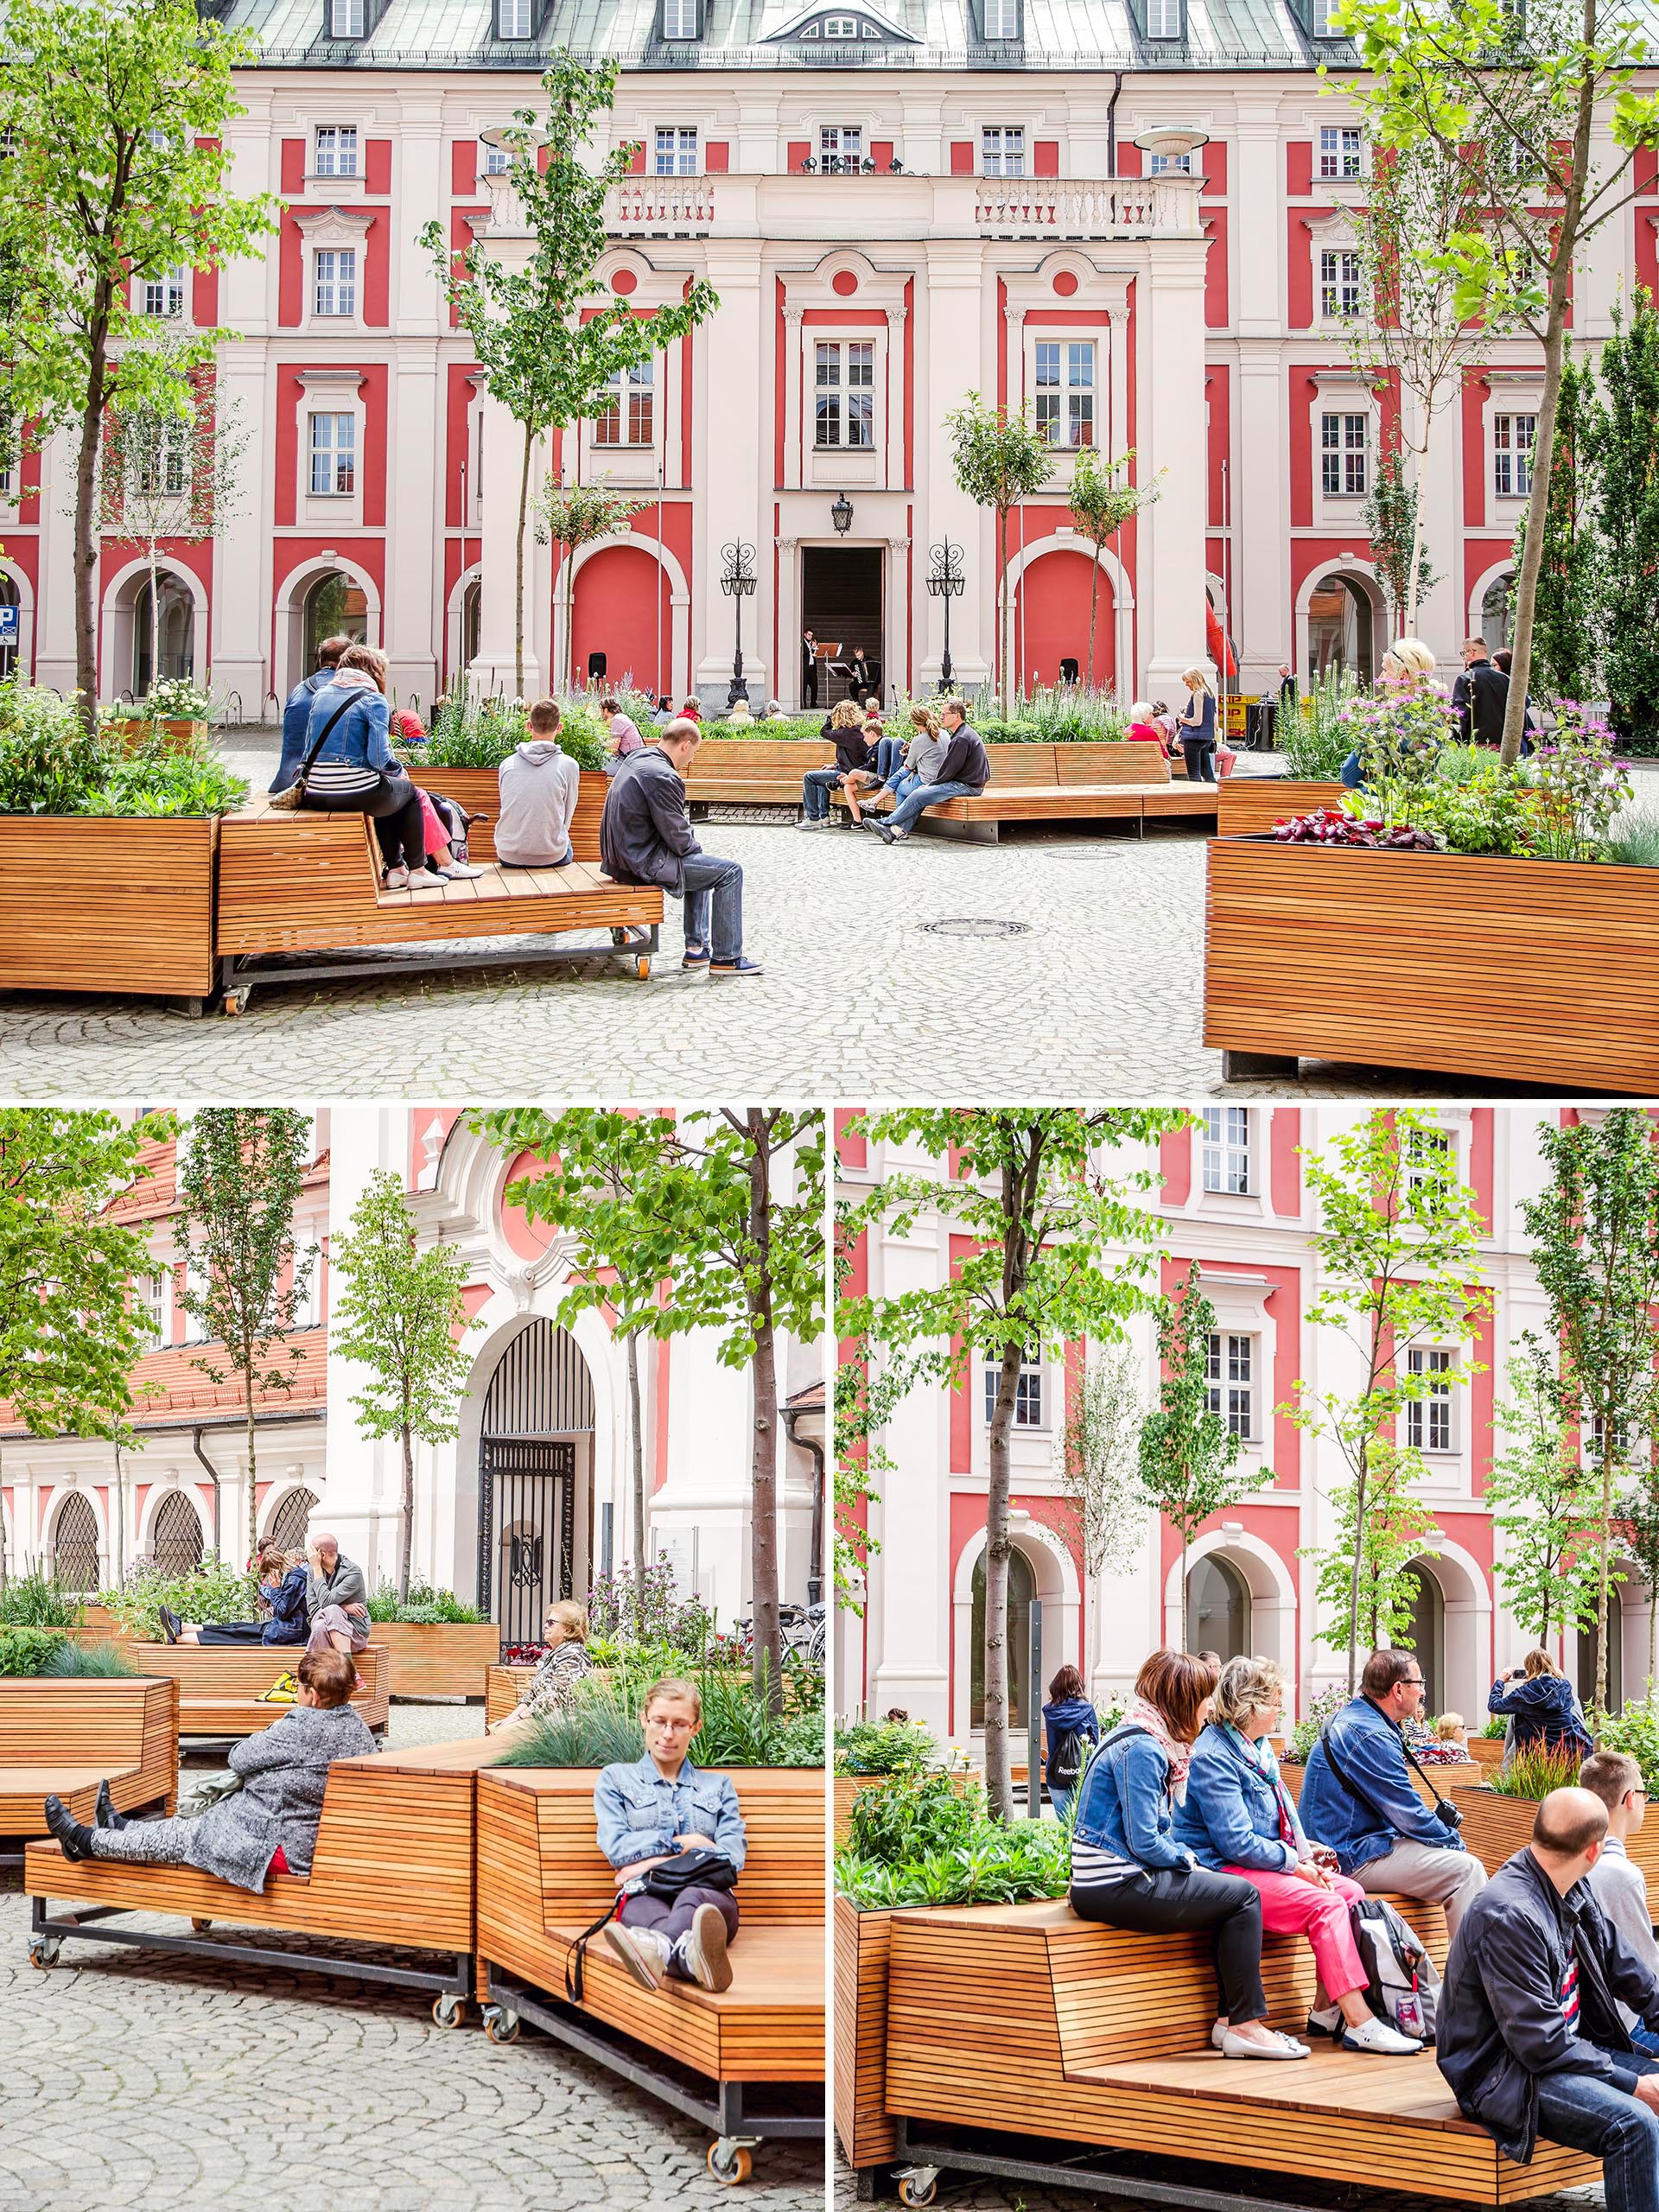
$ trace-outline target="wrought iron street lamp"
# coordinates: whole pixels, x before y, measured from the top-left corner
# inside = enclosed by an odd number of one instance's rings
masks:
[[[950,611],[952,599],[962,594],[965,587],[965,575],[962,564],[964,548],[952,543],[948,538],[930,549],[930,572],[927,578],[928,592],[944,602],[944,647],[940,674],[940,689],[947,691],[951,686],[952,674],[950,645]]]
[[[853,505],[843,492],[838,495],[830,510],[832,523],[837,533],[844,537],[850,529],[854,516]]]
[[[727,702],[728,709],[747,696],[747,687],[744,677],[741,644],[741,612],[743,601],[757,590],[753,544],[733,540],[721,548],[723,571],[721,580],[722,591],[734,600],[734,671]]]

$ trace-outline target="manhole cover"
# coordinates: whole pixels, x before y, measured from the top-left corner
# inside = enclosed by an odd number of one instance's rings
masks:
[[[923,931],[944,937],[965,938],[1009,937],[1029,933],[1030,925],[1014,921],[980,918],[940,919],[918,925]]]

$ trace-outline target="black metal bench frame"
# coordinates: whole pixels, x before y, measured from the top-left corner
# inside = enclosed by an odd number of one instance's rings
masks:
[[[277,984],[354,979],[365,976],[616,959],[634,965],[641,981],[648,979],[651,962],[659,954],[660,924],[614,925],[610,944],[549,947],[527,932],[515,947],[488,950],[453,949],[439,939],[426,946],[416,941],[396,956],[382,948],[365,948],[361,957],[342,947],[342,956],[322,960],[273,952],[219,956],[217,995],[221,1002],[238,1012],[255,983]],[[480,938],[492,934],[480,928]]]

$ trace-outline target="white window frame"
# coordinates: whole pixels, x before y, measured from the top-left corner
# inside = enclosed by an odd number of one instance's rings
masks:
[[[697,14],[698,0],[664,0],[664,37],[669,40],[695,40],[697,35]]]
[[[358,490],[358,448],[356,412],[352,410],[320,407],[308,410],[308,498],[353,499]],[[329,481],[319,483],[319,463]],[[325,424],[330,428],[320,441],[319,433]],[[346,482],[340,481],[343,464]]]
[[[165,1349],[171,1341],[172,1272],[165,1262],[156,1262],[153,1271],[135,1280],[135,1302],[144,1319],[149,1341],[146,1349],[152,1351]]]
[[[317,177],[356,178],[361,176],[361,140],[359,126],[353,124],[319,124],[315,129],[313,145],[313,175]]]
[[[1365,175],[1365,135],[1358,125],[1322,124],[1319,128],[1317,174],[1322,181],[1354,181]]]
[[[1321,408],[1319,421],[1320,489],[1323,498],[1343,499],[1368,497],[1370,486],[1371,423],[1370,412],[1363,408]],[[1358,425],[1360,435],[1356,442],[1354,426]]]
[[[1219,1329],[1206,1334],[1205,1354],[1209,1408],[1219,1414],[1228,1432],[1247,1444],[1259,1440],[1256,1383],[1260,1364],[1260,1339],[1254,1332]]]
[[[1203,1125],[1198,1133],[1201,1190],[1208,1196],[1243,1197],[1255,1195],[1254,1143],[1255,1130],[1252,1108],[1239,1106],[1208,1106],[1203,1109]]]
[[[330,0],[329,22],[331,37],[337,39],[360,39],[367,35],[367,0]]]
[[[1184,35],[1184,0],[1146,0],[1146,35],[1149,41],[1180,41]]]
[[[697,127],[690,125],[658,125],[654,128],[652,151],[652,173],[659,176],[690,176],[700,174],[701,150]]]
[[[180,1300],[180,1309],[182,1321],[181,1343],[188,1344],[196,1344],[209,1341],[204,1322]],[[194,1294],[206,1287],[207,1271],[193,1254],[185,1262],[185,1287]]]
[[[831,159],[839,160],[845,173],[849,160],[861,173],[867,151],[865,127],[861,124],[823,124],[818,128],[818,163],[822,171]]]
[[[1320,321],[1327,322],[1342,322],[1361,311],[1363,280],[1362,257],[1357,247],[1349,243],[1319,246],[1319,290]]]
[[[313,1238],[302,1243],[296,1239],[296,1264],[309,1260],[309,1269],[302,1293],[294,1305],[293,1326],[296,1330],[315,1327],[321,1325],[323,1315],[323,1283],[325,1262],[322,1247],[318,1240]]]
[[[654,355],[628,369],[618,371],[608,381],[607,391],[613,394],[614,407],[594,415],[591,444],[605,452],[626,449],[646,450],[654,448],[657,417]],[[633,435],[640,410],[639,401],[642,401],[646,429],[644,437]],[[618,435],[607,438],[602,434],[608,416],[615,420]]]
[[[156,276],[148,276],[143,279],[143,312],[145,315],[165,319],[182,319],[185,315],[188,294],[188,269],[181,266],[168,270]]]
[[[529,40],[535,35],[535,0],[497,0],[499,35],[503,40],[521,41]],[[523,29],[508,28],[507,12],[510,8],[523,14],[524,25]]]
[[[1403,1166],[1408,1189],[1414,1190],[1421,1186],[1430,1179],[1416,1164],[1427,1154],[1436,1154],[1444,1159],[1454,1176],[1459,1169],[1457,1133],[1451,1128],[1435,1128],[1425,1130],[1413,1129],[1408,1130]]]
[[[1026,175],[1027,143],[1025,125],[984,124],[981,131],[981,164],[982,175],[992,178],[1018,178]]]
[[[1334,0],[1310,0],[1311,36],[1320,41],[1339,35],[1332,27],[1330,18]]]
[[[1047,442],[1056,452],[1074,453],[1095,443],[1099,427],[1100,353],[1096,340],[1058,334],[1035,337],[1031,370],[1035,418],[1039,432],[1048,432]],[[1046,357],[1053,355],[1054,381],[1044,382]],[[1075,373],[1080,360],[1086,360],[1087,379],[1079,379]],[[1089,435],[1078,435],[1086,420]]]
[[[512,155],[508,148],[481,141],[482,161],[480,173],[486,175],[506,174],[511,168]]]
[[[814,333],[810,357],[812,449],[818,454],[875,453],[880,443],[877,417],[877,349],[873,337],[831,337]],[[835,414],[826,418],[820,412],[820,397],[835,401]],[[825,420],[835,422],[839,435],[831,441],[822,436]],[[868,410],[855,410],[852,404],[855,393],[868,397]],[[823,372],[833,355],[834,378],[826,379]],[[855,438],[851,435],[855,426],[863,428],[868,435]]]
[[[1459,1448],[1454,1408],[1458,1354],[1454,1348],[1439,1345],[1409,1346],[1407,1357],[1408,1374],[1445,1376],[1444,1385],[1437,1384],[1427,1396],[1406,1400],[1406,1440],[1409,1447],[1425,1454],[1442,1458],[1455,1455]]]
[[[1491,442],[1493,497],[1517,500],[1529,498],[1532,484],[1532,461],[1535,448],[1537,412],[1512,408],[1494,409],[1491,419]]]
[[[984,0],[984,36],[987,42],[1001,42],[1018,39],[1020,0]]]
[[[358,302],[361,274],[359,248],[353,246],[321,246],[313,250],[311,277],[312,316],[330,324],[354,322],[358,318]],[[325,286],[332,305],[324,307]],[[349,270],[341,265],[349,256]],[[325,260],[329,266],[326,277],[324,270]]]
[[[1192,175],[1192,157],[1190,150],[1173,154],[1153,152],[1147,156],[1147,171],[1150,175]]]
[[[1044,1365],[1041,1358],[1025,1357],[1022,1362],[1016,1384],[1014,1424],[1015,1431],[1039,1432],[1046,1427]],[[994,1414],[1001,1363],[988,1362],[984,1368],[984,1423],[988,1429]]]
[[[189,422],[171,421],[165,425],[159,446],[151,448],[148,461],[140,462],[138,489],[146,496],[164,489],[167,496],[180,496],[185,492],[191,470],[191,451],[194,425]],[[165,480],[164,486],[155,480],[156,473],[148,463],[158,457]]]

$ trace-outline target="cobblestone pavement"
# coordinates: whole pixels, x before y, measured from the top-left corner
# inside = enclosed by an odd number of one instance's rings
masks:
[[[1220,1055],[1200,1044],[1205,838],[1185,823],[1158,824],[1142,842],[1119,833],[1021,832],[996,848],[920,836],[899,849],[843,828],[813,836],[753,821],[709,823],[702,834],[709,849],[744,863],[747,948],[766,973],[742,982],[681,974],[679,905],[668,901],[664,954],[649,984],[607,962],[258,988],[241,1017],[193,1020],[144,1001],[0,993],[0,1095],[40,1097],[326,1096],[452,1096],[660,1100],[752,1091],[772,1096],[1183,1098],[1257,1095],[1459,1096],[1469,1080],[1305,1065],[1302,1080],[1221,1084]],[[232,751],[242,770],[266,780],[273,741],[241,738]],[[1013,934],[955,934],[963,925],[1013,925]]]
[[[0,1873],[0,2211],[201,2212],[231,2203],[289,2212],[565,2212],[597,2206],[625,2212],[694,2212],[740,2202],[744,2212],[817,2212],[823,2201],[823,2153],[804,2146],[766,2146],[755,2152],[755,2177],[736,2198],[705,2172],[706,2133],[527,2027],[513,2046],[492,2047],[475,2023],[447,2031],[432,2024],[427,1998],[259,1967],[213,1971],[201,1962],[71,1943],[51,1974],[32,1970],[25,1955],[27,1910],[16,1874]],[[393,1743],[447,1740],[481,1726],[481,1707],[394,1706]],[[213,1764],[192,1759],[186,1787]]]

